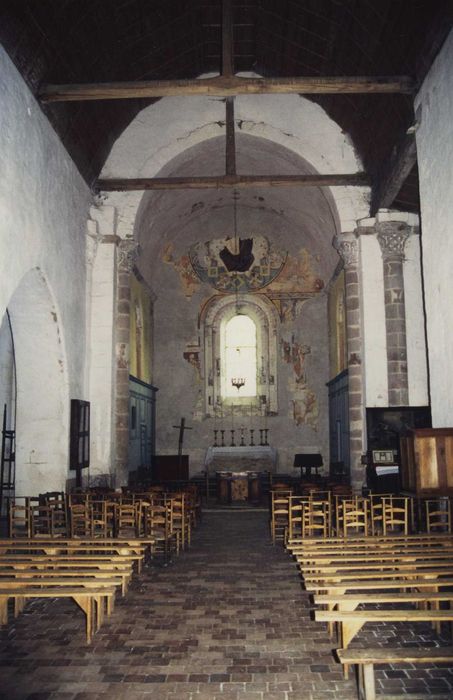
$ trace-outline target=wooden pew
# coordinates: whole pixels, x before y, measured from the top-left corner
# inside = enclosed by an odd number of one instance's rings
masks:
[[[0,582],[0,625],[7,624],[8,620],[7,612],[8,600],[14,599],[14,613],[16,617],[23,608],[27,600],[33,598],[72,598],[86,615],[86,638],[87,644],[91,643],[93,632],[102,624],[104,605],[104,600],[108,600],[115,595],[115,587],[84,588],[71,586],[52,587],[48,588],[38,587],[22,587],[18,590],[11,590],[3,587]],[[107,601],[107,610],[110,605]]]
[[[406,609],[374,610],[356,610],[352,611],[334,610],[315,610],[315,619],[318,621],[329,622],[335,622],[339,624],[340,628],[340,637],[343,647],[347,648],[351,640],[367,622],[412,622],[428,621],[433,623],[445,621],[453,622],[453,610],[432,610]]]
[[[9,582],[13,583],[26,582],[30,585],[35,583],[41,585],[83,585],[87,587],[94,586],[100,587],[105,585],[112,586],[119,586],[124,597],[132,575],[132,571],[106,570],[73,568],[68,570],[57,565],[50,568],[40,566],[39,569],[21,566],[17,568],[13,566],[4,568],[0,559],[0,587],[10,587]],[[42,583],[44,579],[46,583]]]
[[[449,602],[453,601],[453,591],[429,592],[412,591],[408,592],[397,591],[390,593],[375,592],[369,593],[329,594],[318,594],[314,595],[314,602],[318,605],[326,605],[329,610],[336,609],[340,611],[353,611],[360,605],[370,604],[397,603],[413,603],[418,605],[423,604],[429,605],[433,602],[436,606],[439,602]]]
[[[409,663],[413,664],[424,663],[453,663],[453,647],[444,647],[421,649],[393,649],[384,647],[372,649],[339,649],[337,652],[340,662],[345,665],[354,664],[359,666],[359,697],[363,700],[376,700],[374,673],[374,664]],[[389,695],[385,694],[386,700],[390,700]],[[446,700],[451,696],[445,695]]]
[[[55,539],[51,540],[47,539],[43,540],[34,539],[30,540],[19,540],[9,539],[0,541],[0,556],[5,554],[32,553],[50,555],[79,555],[84,556],[95,555],[109,557],[113,555],[117,557],[121,556],[129,559],[137,563],[138,572],[140,573],[142,562],[145,556],[146,545],[142,543],[138,544],[111,543],[108,541],[99,543],[95,540],[85,542],[77,540],[63,540]]]

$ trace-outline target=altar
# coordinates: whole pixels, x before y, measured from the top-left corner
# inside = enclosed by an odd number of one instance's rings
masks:
[[[261,481],[259,472],[216,472],[217,496],[218,502],[222,504],[231,504],[245,502],[256,505],[260,504],[261,500]]]
[[[261,472],[266,471],[272,473],[277,472],[277,450],[270,446],[259,446],[254,446],[216,447],[210,446],[207,450],[205,458],[205,470],[211,474],[221,471],[236,473],[239,472]]]

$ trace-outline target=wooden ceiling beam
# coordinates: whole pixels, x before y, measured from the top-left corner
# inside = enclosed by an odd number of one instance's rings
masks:
[[[415,134],[415,129],[411,129],[405,136],[399,147],[396,151],[395,156],[391,159],[387,168],[373,187],[373,192],[371,206],[371,216],[375,216],[378,210],[384,208],[390,208],[417,161],[417,152]]]
[[[231,175],[188,177],[152,178],[139,178],[135,179],[119,178],[100,179],[95,182],[94,188],[98,191],[130,191],[163,190],[208,189],[267,187],[277,187],[300,186],[308,187],[337,186],[366,186],[370,184],[369,177],[364,173],[360,172],[352,174],[332,174],[322,175],[316,174],[294,175]]]
[[[248,78],[221,76],[207,79],[177,80],[74,84],[62,85],[44,84],[39,91],[39,97],[43,103],[55,102],[149,98],[157,98],[169,96],[203,95],[225,97],[246,94],[390,94],[394,93],[411,94],[415,89],[415,82],[410,76],[393,76],[373,77],[369,76],[337,77]]]

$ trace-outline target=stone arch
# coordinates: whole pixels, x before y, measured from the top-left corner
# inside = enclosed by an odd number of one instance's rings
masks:
[[[225,296],[214,296],[205,307],[200,318],[200,326],[203,338],[205,390],[205,415],[212,416],[221,396],[220,359],[221,325],[231,319],[238,311],[247,315],[255,322],[257,329],[257,395],[252,403],[252,409],[258,415],[264,411],[274,414],[278,414],[277,394],[277,345],[278,315],[275,308],[264,295],[240,294],[236,297],[231,295]],[[231,401],[223,399],[223,403],[241,406],[241,400],[236,399]],[[243,404],[251,405],[248,397]]]
[[[102,170],[101,177],[150,177],[166,175],[166,166],[184,151],[207,140],[224,135],[224,101],[200,96],[163,98],[141,111],[116,141]],[[306,160],[312,173],[353,173],[362,169],[360,161],[349,138],[320,106],[299,95],[240,95],[235,98],[235,118],[240,127],[238,132],[263,139],[285,148]],[[369,187],[335,187],[328,189],[335,204],[339,232],[355,229],[356,220],[369,215]],[[105,194],[106,201],[118,208],[118,232],[121,237],[132,236],[137,213],[143,197],[141,192]],[[175,114],[184,114],[184,119],[175,119]]]
[[[52,293],[45,275],[39,268],[33,268],[25,274],[11,297],[8,307],[14,341],[17,376],[16,437],[16,497],[37,495],[45,486],[45,490],[64,490],[66,486],[68,462],[69,426],[69,395],[66,356],[58,312]]]

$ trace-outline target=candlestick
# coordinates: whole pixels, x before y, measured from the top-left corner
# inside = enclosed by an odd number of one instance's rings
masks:
[[[223,429],[220,430],[221,436],[221,447],[224,447],[225,445],[224,438],[225,430]]]
[[[263,435],[264,429],[259,428],[260,436],[260,446],[264,446],[263,437]]]
[[[241,426],[240,431],[241,431],[240,442],[240,446],[245,446],[244,437],[244,426]]]
[[[234,447],[235,445],[234,437],[235,431],[234,429],[231,429],[231,447]]]
[[[254,446],[254,429],[251,428],[250,431],[250,446]]]
[[[214,442],[213,446],[216,447],[218,446],[217,442],[217,438],[218,430],[214,429]]]
[[[269,429],[265,428],[264,431],[264,442],[265,446],[267,446],[269,445],[268,440],[268,435]]]

